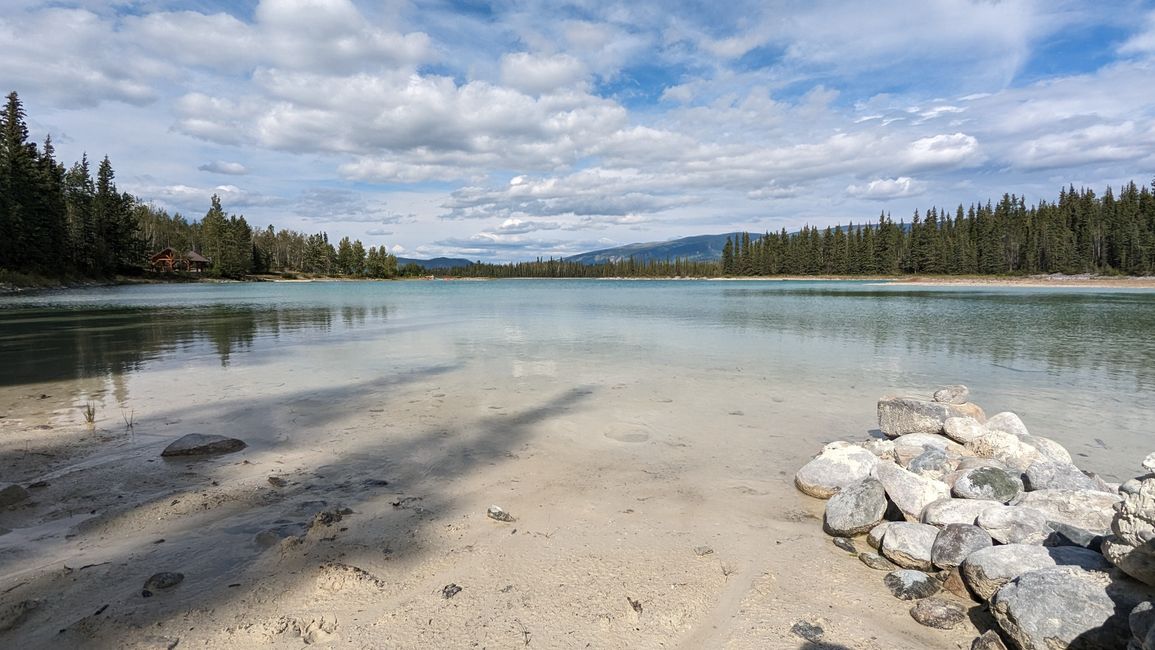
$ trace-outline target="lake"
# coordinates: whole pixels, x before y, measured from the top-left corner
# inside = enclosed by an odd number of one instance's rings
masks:
[[[749,445],[778,451],[765,471],[790,472],[828,440],[860,439],[876,426],[875,401],[885,393],[928,393],[941,384],[964,383],[988,414],[1013,409],[1036,435],[1052,437],[1068,447],[1080,465],[1117,481],[1133,475],[1151,447],[1150,397],[1155,386],[1155,291],[1003,287],[920,287],[866,282],[509,280],[480,282],[454,281],[268,283],[122,286],[0,297],[0,408],[42,416],[52,427],[80,425],[85,404],[95,404],[99,427],[116,432],[132,422],[132,445],[153,443],[177,429],[236,434],[257,445],[302,442],[351,411],[384,410],[391,426],[439,426],[433,414],[416,414],[391,401],[420,387],[444,409],[551,409],[560,395],[584,405],[545,425],[535,436],[562,427],[577,437],[626,444],[684,441],[721,445],[740,436]]]

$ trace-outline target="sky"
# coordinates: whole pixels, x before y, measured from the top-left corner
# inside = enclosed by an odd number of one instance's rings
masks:
[[[1055,198],[1066,185],[1096,189],[1155,178],[1155,1],[992,0],[830,1],[819,0],[574,2],[449,0],[5,0],[0,26],[0,90],[20,93],[35,140],[51,134],[60,161],[111,157],[119,189],[189,219],[201,219],[217,193],[228,213],[243,215],[250,224],[345,236],[410,257],[449,256],[499,262],[561,256],[628,243],[734,231],[758,232],[873,221],[885,210],[897,221],[934,206],[947,209],[1016,193],[1032,201]]]

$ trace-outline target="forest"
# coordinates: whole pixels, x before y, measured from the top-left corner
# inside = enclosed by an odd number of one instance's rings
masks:
[[[309,235],[286,229],[253,229],[242,216],[226,214],[218,196],[212,197],[209,209],[200,220],[190,221],[178,213],[173,215],[118,189],[111,161],[105,156],[98,165],[94,179],[87,155],[69,167],[57,161],[50,136],[41,145],[29,141],[25,112],[15,91],[9,94],[0,117],[0,272],[55,278],[108,278],[119,274],[138,275],[145,269],[150,255],[169,247],[181,253],[195,251],[211,260],[210,275],[237,279],[251,274],[296,272],[381,278],[395,277],[399,272],[396,259],[384,246],[365,248],[359,240],[342,239],[335,247],[324,232]]]
[[[934,207],[897,223],[884,211],[875,223],[741,235],[726,242],[720,261],[625,259],[594,265],[551,259],[503,264],[475,264],[440,272],[453,277],[685,277],[811,275],[832,276],[1078,274],[1150,275],[1155,272],[1155,183],[1141,187],[1132,181],[1115,192],[1109,187],[1101,194],[1072,186],[1060,190],[1057,199],[1028,206],[1023,197],[1005,193],[997,203],[976,203],[950,211]],[[69,278],[105,278],[120,274],[141,274],[150,254],[168,247],[180,252],[194,251],[210,259],[212,276],[233,278],[262,273],[303,273],[378,278],[421,274],[424,270],[411,264],[401,268],[386,246],[365,248],[361,241],[344,238],[334,246],[325,233],[306,234],[286,229],[252,229],[243,216],[227,215],[216,195],[202,219],[190,221],[117,190],[112,164],[106,155],[98,164],[94,179],[87,155],[69,168],[57,160],[50,136],[40,145],[30,141],[23,108],[15,91],[9,94],[0,118],[0,272]]]

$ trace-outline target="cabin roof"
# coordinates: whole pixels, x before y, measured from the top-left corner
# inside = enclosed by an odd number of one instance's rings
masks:
[[[202,262],[207,263],[211,261],[207,258],[194,251],[188,251],[185,255],[186,259],[193,262]]]

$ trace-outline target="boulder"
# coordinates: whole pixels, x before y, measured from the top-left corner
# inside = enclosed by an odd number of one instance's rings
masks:
[[[1111,534],[1102,544],[1102,551],[1109,560],[1123,571],[1134,578],[1150,585],[1155,585],[1155,475],[1143,477],[1136,482],[1128,481],[1122,495],[1122,501],[1116,505],[1116,511],[1111,524]]]
[[[994,545],[991,536],[984,530],[978,526],[967,524],[949,524],[939,532],[933,544],[931,553],[933,565],[941,569],[950,570],[960,566],[965,559],[974,552]]]
[[[816,498],[827,499],[844,487],[867,478],[879,461],[875,455],[860,447],[846,442],[836,442],[826,445],[819,454],[800,469],[795,475],[795,485],[801,491]]]
[[[1128,580],[1114,581],[1107,573],[1064,566],[1045,568],[1025,573],[1001,587],[991,601],[991,612],[1001,628],[1020,648],[1046,650],[1053,648],[1125,648],[1132,636],[1129,624],[1129,613],[1141,602],[1155,597],[1155,589]]]
[[[895,397],[883,397],[878,403],[879,429],[888,436],[894,438],[912,433],[942,433],[944,421],[951,417],[971,416],[980,421],[984,419],[981,409],[972,404],[949,404],[913,398]]]
[[[871,529],[867,535],[867,542],[870,547],[878,550],[881,546],[882,540],[888,527],[896,522],[883,521]]]
[[[194,434],[196,433],[183,436],[170,444],[162,451],[161,456],[167,457],[182,456],[212,455],[232,453],[245,449],[248,445],[241,440],[219,435]]]
[[[1011,470],[1006,464],[998,460],[991,458],[985,458],[973,455],[961,457],[959,463],[958,470],[967,470],[982,467],[996,467],[1010,472]]]
[[[826,504],[823,526],[825,531],[832,536],[848,536],[861,534],[869,531],[882,521],[888,504],[883,484],[874,478],[868,478],[847,486],[828,500]]]
[[[1025,436],[1030,435],[1025,425],[1019,416],[1012,412],[1000,412],[988,418],[985,424],[990,431],[1002,431],[1017,436]]]
[[[1107,536],[1102,531],[1093,531],[1073,526],[1057,521],[1047,521],[1048,525],[1053,531],[1043,543],[1047,546],[1079,546],[1093,550],[1097,552],[1102,552],[1102,546]]]
[[[956,478],[952,486],[952,494],[956,497],[966,499],[992,500],[1002,503],[1007,503],[1019,495],[1024,489],[1023,481],[1013,474],[997,467],[988,466],[965,470]]]
[[[1023,474],[1023,482],[1025,489],[1032,491],[1050,489],[1081,490],[1100,490],[1097,483],[1072,464],[1041,460],[1033,463],[1027,467]]]
[[[887,495],[908,521],[918,521],[923,509],[930,503],[949,496],[949,490],[944,483],[928,478],[920,476],[902,468],[892,462],[882,461],[874,469],[874,475],[883,485]]]
[[[1039,436],[1031,436],[1020,436],[1020,440],[1036,449],[1044,459],[1052,462],[1066,464],[1073,464],[1073,459],[1069,452],[1059,443],[1051,439]]]
[[[901,569],[887,574],[884,578],[884,583],[894,596],[902,600],[917,600],[932,596],[941,590],[941,582],[921,571],[906,569]]]
[[[951,417],[944,421],[943,426],[943,431],[946,436],[952,440],[961,444],[964,444],[987,433],[989,431],[987,427],[974,418],[967,416],[962,417]]]
[[[21,502],[29,498],[29,492],[22,486],[15,484],[9,484],[0,489],[0,508],[6,508]]]
[[[1048,524],[1046,518],[1041,512],[1028,507],[1002,506],[993,506],[981,512],[975,523],[989,533],[993,539],[1001,544],[1017,544],[1042,545],[1054,531]]]
[[[928,570],[932,569],[932,548],[940,530],[932,526],[918,523],[899,522],[889,526],[882,541],[881,550],[882,555],[899,566],[910,569]]]
[[[929,448],[920,455],[911,460],[907,466],[908,470],[921,476],[941,481],[944,476],[953,471],[957,464],[957,460],[953,460],[943,449]]]
[[[955,459],[955,464],[964,455],[972,455],[965,447],[941,435],[922,433],[912,433],[893,440],[895,459],[900,465],[907,467],[916,458],[930,450],[937,450],[945,452],[947,456]]]
[[[989,547],[972,552],[960,565],[961,572],[968,588],[985,601],[989,601],[1002,586],[1014,578],[1035,570],[1058,566],[1071,566],[1090,571],[1106,572],[1111,568],[1109,563],[1098,553],[1079,547],[1048,547],[1018,544],[1010,544]]]
[[[932,398],[934,402],[953,404],[963,404],[967,403],[969,396],[969,390],[967,386],[959,384],[960,385],[950,385],[942,387],[934,392]]]
[[[1047,489],[1023,493],[1013,501],[1012,505],[1031,507],[1039,511],[1050,521],[1054,521],[1101,534],[1107,533],[1110,529],[1114,513],[1114,505],[1122,500],[1121,496],[1095,490],[1073,490]]]
[[[1041,458],[1040,452],[1035,448],[1027,444],[1013,434],[999,430],[992,430],[987,433],[966,443],[966,448],[977,456],[996,459],[1011,468],[1022,470]]]
[[[1139,644],[1142,650],[1155,650],[1155,647],[1147,647],[1146,640],[1155,628],[1155,601],[1147,601],[1139,604],[1132,610],[1128,618],[1129,627],[1135,643]]]
[[[949,524],[974,524],[979,515],[989,507],[1002,505],[995,501],[946,498],[932,502],[925,507],[921,514],[920,522],[938,527],[943,527]]]
[[[927,598],[918,601],[910,611],[911,616],[919,623],[929,627],[948,630],[953,629],[963,623],[967,618],[967,609],[961,604],[939,598]]]

